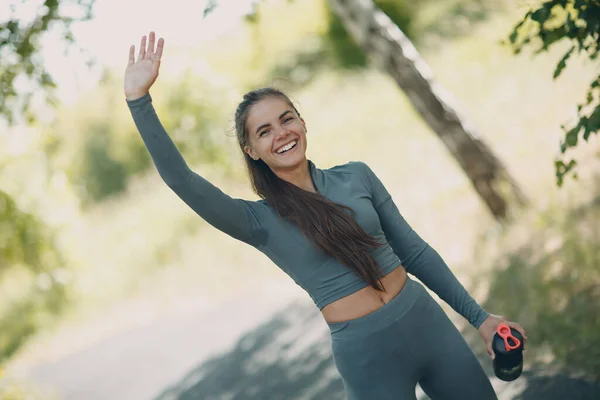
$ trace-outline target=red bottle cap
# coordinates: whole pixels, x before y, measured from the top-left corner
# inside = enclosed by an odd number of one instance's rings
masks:
[[[512,335],[510,327],[507,325],[502,323],[498,325],[497,330],[498,335],[504,340],[505,346],[506,351],[510,351],[516,349],[520,347],[521,343],[519,339]],[[511,340],[513,344],[509,343],[509,339]]]

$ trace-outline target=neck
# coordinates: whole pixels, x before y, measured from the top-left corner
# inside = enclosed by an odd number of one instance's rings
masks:
[[[308,161],[306,159],[300,163],[296,166],[290,169],[274,171],[275,175],[284,180],[304,190],[309,192],[316,193],[317,191],[313,183],[310,173]]]

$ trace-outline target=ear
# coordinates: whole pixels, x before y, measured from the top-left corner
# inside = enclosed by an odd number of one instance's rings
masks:
[[[302,118],[300,118],[301,121],[303,125],[305,132],[306,134],[307,132],[307,128],[305,120]]]
[[[246,145],[244,148],[244,150],[252,159],[256,161],[259,158],[254,151],[250,146]]]

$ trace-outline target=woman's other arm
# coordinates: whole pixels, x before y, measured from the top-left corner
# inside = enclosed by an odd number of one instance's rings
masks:
[[[382,228],[390,245],[400,260],[407,272],[415,276],[447,303],[457,312],[467,319],[472,326],[478,328],[489,315],[470,295],[456,277],[438,253],[421,238],[411,227],[399,212],[389,193],[373,171],[365,164],[361,162],[363,172],[370,189],[373,203],[378,214]]]

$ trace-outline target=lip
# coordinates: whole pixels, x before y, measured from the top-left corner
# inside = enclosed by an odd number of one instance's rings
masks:
[[[292,151],[293,150],[298,146],[299,142],[299,140],[297,139],[293,139],[282,145],[277,147],[274,151],[275,154],[280,155],[286,154],[287,152],[285,153],[278,153],[278,150],[295,141],[296,141],[296,145],[291,149],[288,152]]]

